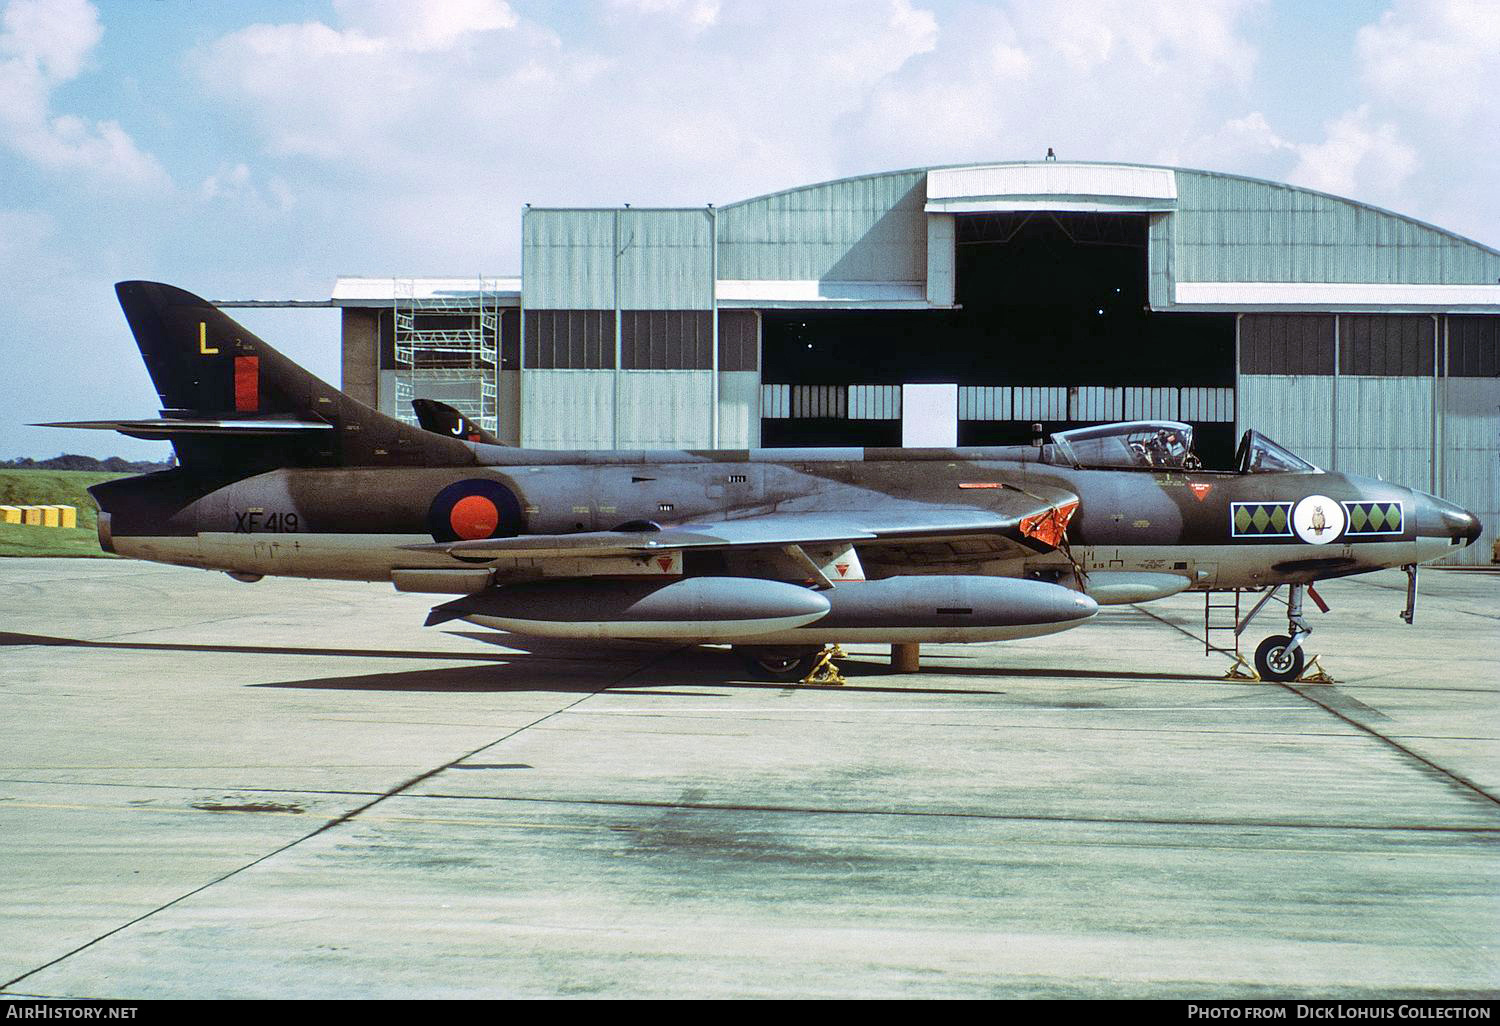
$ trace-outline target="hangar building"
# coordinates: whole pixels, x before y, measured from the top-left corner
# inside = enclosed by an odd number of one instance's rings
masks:
[[[1046,161],[910,169],[809,185],[718,207],[524,210],[519,278],[340,278],[332,302],[343,309],[343,385],[352,395],[408,420],[414,396],[447,400],[510,442],[538,448],[741,448],[758,446],[999,444],[1028,441],[1033,433],[1110,420],[1164,417],[1192,422],[1207,466],[1228,466],[1240,431],[1253,425],[1322,467],[1386,477],[1440,494],[1481,514],[1486,537],[1461,558],[1487,562],[1500,520],[1500,252],[1411,218],[1303,188],[1223,174],[1166,167]]]

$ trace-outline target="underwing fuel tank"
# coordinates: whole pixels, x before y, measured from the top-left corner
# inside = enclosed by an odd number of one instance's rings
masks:
[[[824,594],[793,584],[768,580],[719,577],[696,577],[672,581],[578,580],[529,583],[502,587],[439,606],[427,623],[456,618],[517,634],[560,638],[674,640],[689,643],[724,641],[794,629],[826,616],[831,606]]]
[[[1180,593],[1191,586],[1193,580],[1184,574],[1149,572],[1093,571],[1087,575],[1087,591],[1100,605],[1117,605],[1152,601]]]
[[[1037,580],[969,575],[907,576],[841,584],[825,592],[831,607],[828,615],[803,628],[777,635],[776,640],[873,642],[1010,640],[1054,633],[1080,625],[1097,614],[1098,604],[1090,597],[1057,584]]]
[[[821,592],[798,585],[761,579],[702,577],[672,581],[573,580],[504,586],[434,608],[429,625],[456,618],[517,634],[561,638],[662,640],[696,643],[723,641],[762,643],[840,641],[1005,641],[1050,634],[1079,625],[1095,615],[1099,605],[1090,597],[1056,584],[1032,580],[975,576],[911,576],[842,584]]]

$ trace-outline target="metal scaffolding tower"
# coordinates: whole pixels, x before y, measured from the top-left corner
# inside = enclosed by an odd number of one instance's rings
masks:
[[[447,402],[489,432],[497,430],[497,384],[502,319],[496,279],[479,278],[476,290],[452,295],[435,295],[421,291],[417,279],[396,280],[393,295],[396,417],[408,423],[417,424],[410,400],[419,396]]]

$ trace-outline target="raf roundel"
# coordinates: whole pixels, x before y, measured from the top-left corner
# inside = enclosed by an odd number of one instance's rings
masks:
[[[468,479],[446,486],[434,499],[429,508],[427,523],[429,531],[436,541],[442,542],[516,536],[521,530],[521,512],[519,502],[511,491],[499,482],[485,479]]]

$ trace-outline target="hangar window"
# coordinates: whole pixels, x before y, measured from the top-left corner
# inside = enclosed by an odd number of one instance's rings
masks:
[[[1288,375],[1307,374],[1332,375],[1334,370],[1334,341],[1335,319],[1332,315],[1245,314],[1240,323],[1240,368],[1243,373]]]
[[[758,371],[760,367],[759,354],[760,329],[758,312],[750,310],[725,310],[719,312],[719,357],[718,366],[721,371]]]
[[[609,369],[614,367],[614,312],[602,310],[541,310],[526,310],[524,352],[526,368],[539,369]]]
[[[1448,350],[1447,375],[1455,377],[1500,377],[1500,317],[1486,316],[1449,316],[1448,321]]]
[[[621,339],[621,360],[623,368],[641,370],[710,369],[710,313],[706,311],[682,310],[627,310],[620,313]]]
[[[1432,317],[1420,315],[1341,315],[1339,321],[1339,374],[1351,375],[1392,376],[1429,376],[1433,373],[1435,328]]]
[[[500,333],[499,346],[500,368],[507,370],[519,370],[520,344],[520,310],[513,307],[502,311],[500,321]]]

